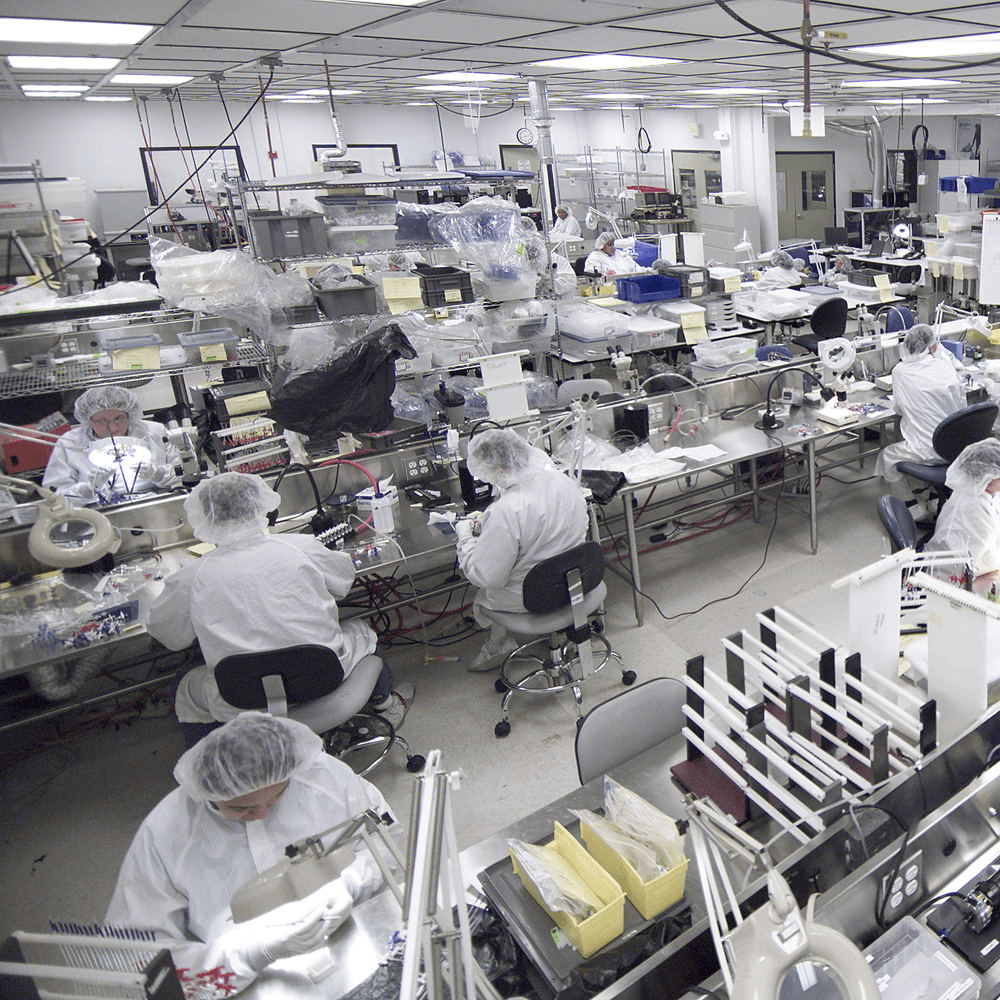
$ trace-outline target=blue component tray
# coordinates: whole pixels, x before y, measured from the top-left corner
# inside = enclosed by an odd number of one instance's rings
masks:
[[[681,283],[679,279],[670,276],[658,275],[643,275],[616,278],[617,295],[619,299],[635,303],[644,303],[677,298],[681,298]]]

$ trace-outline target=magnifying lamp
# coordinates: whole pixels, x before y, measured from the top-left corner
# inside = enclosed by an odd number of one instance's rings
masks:
[[[37,493],[41,499],[37,502],[38,516],[28,535],[28,552],[40,563],[59,568],[74,568],[89,564],[117,551],[121,544],[121,534],[102,513],[88,508],[74,507],[69,500],[31,481],[0,475],[0,483],[9,487],[13,492],[28,496]]]
[[[829,338],[818,343],[817,349],[822,365],[834,376],[832,387],[841,399],[846,398],[847,384],[845,377],[846,373],[853,366],[856,356],[856,351],[852,343],[844,338]]]

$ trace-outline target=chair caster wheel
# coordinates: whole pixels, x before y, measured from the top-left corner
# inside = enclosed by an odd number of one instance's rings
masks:
[[[494,687],[496,692],[502,694],[508,690],[508,686],[502,678],[498,678],[494,683]]]
[[[496,738],[502,738],[508,736],[511,730],[511,726],[508,720],[502,720],[496,724],[494,731]]]
[[[416,755],[408,757],[406,767],[407,771],[411,773],[415,773],[421,770],[425,765],[426,761],[424,756],[420,755]]]
[[[636,672],[631,670],[623,671],[622,680],[623,685],[628,686],[632,685],[637,678]]]

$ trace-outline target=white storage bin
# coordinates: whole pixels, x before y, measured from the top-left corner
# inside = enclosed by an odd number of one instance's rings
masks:
[[[677,339],[678,324],[652,316],[644,315],[630,317],[628,323],[628,329],[632,336],[632,348],[636,351],[651,350],[676,345]]]
[[[474,290],[477,296],[492,302],[499,302],[534,298],[537,281],[536,277],[532,275],[525,278],[508,280],[502,279],[489,279],[473,273],[472,278]]]
[[[557,305],[560,335],[584,342],[598,342],[627,336],[629,332],[628,326],[630,317],[617,312],[586,304]]]
[[[754,359],[757,345],[756,340],[749,338],[733,337],[723,340],[708,342],[698,342],[693,345],[697,364],[703,367],[714,368],[726,367],[735,364]]]
[[[397,227],[393,225],[364,227],[345,227],[328,225],[326,229],[330,252],[337,254],[345,253],[349,254],[388,250],[394,248]]]
[[[937,213],[936,217],[939,235],[969,231],[976,224],[981,223],[981,215],[979,211],[970,211],[955,213]]]

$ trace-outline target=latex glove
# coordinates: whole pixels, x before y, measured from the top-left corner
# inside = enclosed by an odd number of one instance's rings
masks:
[[[114,477],[114,471],[106,469],[95,469],[90,472],[87,477],[87,484],[92,491],[96,493],[107,489],[110,485]]]
[[[242,957],[248,966],[257,971],[280,959],[310,952],[322,946],[329,935],[347,919],[353,907],[353,898],[342,879],[336,879],[304,899],[283,905],[241,926],[242,936]]]
[[[142,462],[136,468],[136,479],[147,480],[155,482],[161,477],[161,470],[152,464],[147,462]]]
[[[459,545],[473,537],[474,533],[475,522],[468,518],[456,521],[455,528]]]

